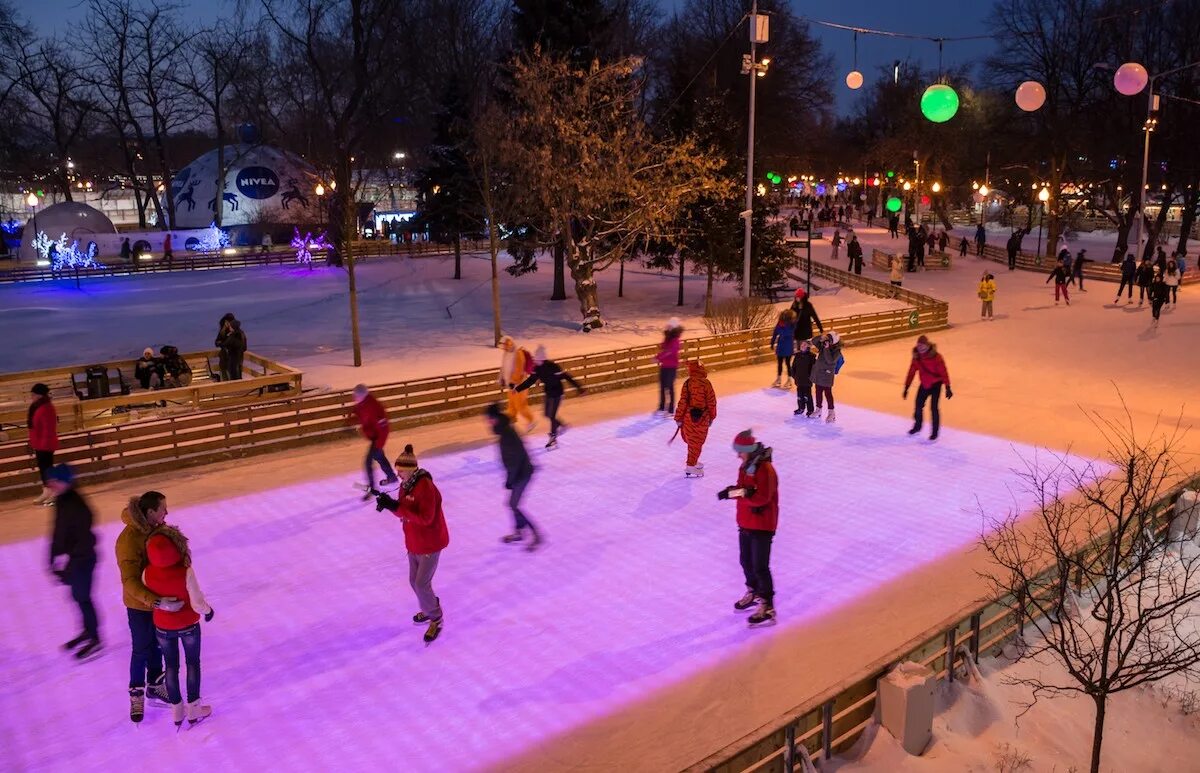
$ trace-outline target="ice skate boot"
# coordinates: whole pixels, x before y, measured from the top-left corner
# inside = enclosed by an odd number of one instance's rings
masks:
[[[705,466],[703,462],[701,461],[697,461],[694,466],[703,470]]]
[[[524,539],[523,533],[520,529],[510,534],[506,535],[501,538],[501,542],[505,544],[513,544],[522,542]]]
[[[699,466],[685,466],[685,478],[702,478],[704,474],[703,468]]]
[[[808,413],[807,416],[816,420],[819,421],[822,419],[822,408],[817,408],[813,411]]]
[[[165,682],[165,674],[160,674],[156,680],[147,683],[144,694],[146,699],[158,704],[165,706],[170,704]]]
[[[80,635],[67,642],[62,645],[62,649],[66,651],[71,651],[80,645],[89,640],[90,636],[86,633],[81,633]]]
[[[201,704],[200,700],[189,702],[186,706],[186,713],[189,726],[194,726],[211,715],[212,711],[211,706]]]
[[[781,383],[781,377],[776,376],[776,378],[771,385],[774,389],[780,387]]]
[[[919,433],[922,429],[921,425],[916,424],[908,431],[907,435],[915,435]]]
[[[793,388],[794,384],[792,380],[789,377],[783,385],[783,389],[789,389]]]
[[[825,419],[825,423],[836,423],[836,415],[835,410],[831,408],[828,412]]]
[[[180,703],[171,704],[172,714],[172,719],[178,731],[181,726],[186,716],[186,705],[181,701]]]
[[[420,611],[414,615],[413,614],[412,620],[415,625],[422,625],[431,622],[434,618]],[[438,599],[439,609],[440,611],[440,599]]]
[[[53,504],[54,498],[54,494],[49,488],[43,487],[41,494],[34,502],[34,504],[41,505],[46,505]]]
[[[427,646],[437,639],[443,626],[443,618],[439,618],[430,621],[428,626],[422,638]]]
[[[378,487],[381,490],[398,486],[399,482],[399,478],[393,475],[384,479],[379,482]]]
[[[557,448],[557,437],[551,437],[544,447],[548,451],[553,450]]]
[[[934,430],[929,437],[930,442],[937,441],[938,437],[938,431]]]
[[[102,645],[99,639],[91,639],[85,645],[75,652],[74,657],[80,662],[91,660],[99,656]]]
[[[143,688],[136,688],[129,688],[130,706],[130,720],[136,723],[140,723],[144,717],[144,707],[145,701]]]
[[[757,603],[761,603],[762,599],[758,598],[753,591],[747,591],[745,595],[735,602],[734,607],[735,611],[744,611],[755,605]]]
[[[749,626],[756,627],[774,625],[776,621],[776,614],[772,603],[765,601],[761,601],[758,608],[748,619]]]
[[[524,549],[528,552],[533,552],[540,546],[543,541],[539,532],[536,528],[532,527],[530,528],[531,534],[531,539]]]
[[[803,408],[798,407],[793,413],[794,416],[799,416],[804,414],[805,412]]]

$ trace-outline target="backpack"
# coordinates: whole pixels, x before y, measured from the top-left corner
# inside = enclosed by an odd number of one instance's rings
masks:
[[[838,374],[844,365],[845,361],[844,355],[839,351],[839,355],[834,367],[834,375]]]
[[[519,350],[524,357],[524,372],[526,376],[533,374],[534,370],[534,364],[532,356],[530,352],[522,347]]]

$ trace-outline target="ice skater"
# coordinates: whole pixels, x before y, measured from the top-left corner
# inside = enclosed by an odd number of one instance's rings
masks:
[[[1092,259],[1086,257],[1086,249],[1081,249],[1075,258],[1072,265],[1071,274],[1072,283],[1076,284],[1079,292],[1088,292],[1084,287],[1084,277],[1083,272],[1085,263],[1089,262],[1093,262]]]
[[[747,591],[734,605],[735,610],[743,611],[757,604],[758,608],[747,620],[752,627],[775,623],[773,579],[770,570],[771,545],[777,528],[779,511],[777,474],[772,463],[772,449],[757,441],[750,430],[745,430],[734,437],[733,448],[742,463],[739,469],[736,485],[723,488],[717,495],[719,500],[736,499],[736,519],[739,536],[740,564],[743,570]]]
[[[683,328],[678,318],[672,317],[667,323],[655,359],[659,367],[659,400],[657,413],[667,417],[675,413],[675,397],[674,386],[678,369]]]
[[[993,311],[993,304],[996,292],[996,285],[994,277],[990,272],[985,271],[979,284],[977,294],[981,301],[981,319],[989,321],[994,320]]]
[[[810,341],[804,340],[799,343],[799,349],[793,358],[793,376],[796,388],[797,400],[797,408],[793,415],[803,415],[807,418],[811,418],[814,414],[814,408],[811,377],[812,371],[816,358],[815,353]]]
[[[1163,275],[1157,266],[1155,266],[1152,280],[1148,289],[1148,293],[1151,304],[1152,316],[1152,326],[1157,327],[1160,317],[1162,307],[1169,301],[1170,295],[1170,288],[1166,283]]]
[[[823,334],[824,330],[823,325],[808,295],[807,291],[799,287],[795,292],[795,299],[790,309],[795,316],[794,338],[796,342],[812,338],[814,324]]]
[[[401,520],[408,554],[410,584],[417,599],[419,610],[412,618],[414,625],[427,625],[423,641],[428,644],[436,640],[443,626],[444,617],[439,598],[433,588],[433,579],[440,560],[440,554],[449,544],[449,535],[442,507],[442,497],[429,472],[419,466],[413,447],[410,443],[395,461],[395,468],[401,480],[401,485],[396,499],[382,492],[377,495],[377,511],[388,510]]]
[[[861,276],[863,264],[863,250],[860,242],[858,241],[856,233],[851,232],[847,246],[847,253],[853,273]]]
[[[825,418],[826,423],[836,423],[836,416],[833,392],[834,381],[843,361],[842,356],[842,347],[839,335],[834,330],[814,338],[812,344],[816,353],[811,379],[815,387],[815,415],[819,420],[824,401],[828,403],[828,411]]]
[[[1163,278],[1169,292],[1170,296],[1168,303],[1173,307],[1177,305],[1177,296],[1178,290],[1181,280],[1181,274],[1175,259],[1170,259],[1167,264],[1167,269]]]
[[[1128,288],[1128,297],[1127,304],[1132,304],[1133,290],[1137,269],[1135,259],[1132,254],[1127,254],[1121,264],[1120,271],[1121,277],[1117,295],[1114,304],[1119,304],[1122,292]]]
[[[83,660],[98,652],[101,646],[97,613],[91,597],[94,571],[97,559],[95,549],[96,539],[93,531],[94,515],[87,502],[76,488],[73,470],[67,464],[57,464],[48,471],[47,485],[54,494],[55,515],[50,548],[50,571],[65,585],[70,586],[72,598],[79,607],[82,623],[82,632],[62,646],[64,650],[73,651],[76,659]]]
[[[922,430],[925,401],[930,401],[930,411],[932,424],[931,441],[937,439],[940,426],[939,399],[944,385],[948,401],[953,397],[947,368],[943,358],[925,335],[921,335],[917,340],[905,382],[903,396],[906,400],[914,376],[919,373],[920,378],[914,413],[914,424],[907,434],[916,435]]]
[[[180,530],[164,523],[157,527],[146,542],[148,565],[142,575],[147,590],[160,595],[175,597],[183,603],[181,608],[173,612],[157,607],[153,613],[156,639],[164,657],[168,700],[171,705],[173,722],[178,729],[186,718],[191,726],[212,715],[211,706],[202,704],[200,694],[201,664],[201,615],[207,623],[213,620],[215,613],[204,597],[192,565],[192,558],[187,539]],[[180,643],[183,647],[186,670],[186,704],[180,686]]]
[[[1154,272],[1154,267],[1150,261],[1149,257],[1143,257],[1135,273],[1135,278],[1139,292],[1139,298],[1138,305],[1142,307],[1147,297],[1149,288],[1153,280]]]
[[[525,543],[527,551],[535,551],[543,540],[541,533],[520,508],[520,501],[535,471],[522,439],[513,427],[511,420],[498,403],[491,403],[484,411],[492,430],[498,437],[501,458],[506,474],[505,488],[510,492],[509,503],[514,519],[514,531],[501,539],[506,544]],[[529,541],[525,542],[526,532],[529,532]]]
[[[381,488],[393,485],[397,482],[397,477],[386,456],[385,447],[389,432],[389,423],[385,408],[370,392],[367,386],[358,383],[353,390],[354,407],[352,415],[346,422],[357,421],[361,434],[370,442],[364,461],[366,480],[363,502],[374,496],[376,486],[372,467],[377,463],[386,477],[378,483]]]
[[[27,414],[28,444],[34,455],[42,488],[41,495],[34,503],[47,506],[54,504],[54,494],[47,484],[47,473],[54,464],[54,455],[58,448],[57,417],[56,409],[50,395],[49,386],[43,383],[37,383],[32,386],[30,393],[30,404]]]
[[[518,346],[513,338],[506,335],[501,338],[498,346],[502,351],[501,363],[498,376],[498,381],[501,387],[506,390],[508,416],[514,422],[522,419],[527,424],[525,431],[530,432],[536,427],[536,421],[532,412],[528,405],[527,397],[515,389],[516,385],[522,382],[532,373],[533,367],[532,358],[528,351]]]
[[[148,491],[140,496],[131,498],[121,516],[124,526],[115,543],[115,553],[121,581],[124,606],[127,610],[127,621],[131,636],[130,677],[128,692],[130,700],[130,719],[134,722],[142,722],[146,697],[162,705],[168,704],[162,653],[155,634],[153,611],[158,610],[176,612],[183,608],[183,602],[171,595],[159,596],[147,589],[143,582],[143,572],[148,564],[146,546],[148,535],[165,522],[168,511],[165,495],[156,491]]]
[[[894,256],[889,259],[890,267],[890,272],[889,277],[891,285],[899,288],[903,286],[904,270],[904,260],[899,256]]]
[[[784,310],[780,315],[771,336],[770,347],[774,350],[776,357],[776,377],[771,387],[780,387],[785,373],[787,381],[781,387],[788,390],[792,386],[791,363],[795,345],[794,332],[794,319],[790,310]]]
[[[1069,275],[1062,258],[1058,258],[1055,266],[1048,275],[1045,283],[1049,283],[1052,279],[1055,284],[1054,290],[1055,296],[1055,305],[1059,303],[1060,291],[1067,306],[1070,305],[1067,282]]]
[[[545,448],[549,450],[556,448],[558,435],[569,427],[558,420],[557,414],[562,402],[564,394],[563,381],[568,381],[582,396],[586,391],[572,376],[553,361],[547,358],[545,347],[539,345],[534,352],[532,360],[534,364],[533,372],[515,388],[515,392],[523,392],[539,381],[543,384],[544,394],[543,406],[545,415],[550,424],[550,436]]]
[[[711,425],[717,416],[717,402],[714,389],[707,377],[707,372],[700,360],[690,360],[688,364],[689,375],[683,384],[675,416],[678,432],[682,433],[688,449],[685,470],[685,477],[704,477],[704,464],[699,460]]]

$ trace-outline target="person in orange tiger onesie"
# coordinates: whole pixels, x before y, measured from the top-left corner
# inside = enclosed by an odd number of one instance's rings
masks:
[[[513,338],[506,335],[501,338],[498,346],[502,351],[502,358],[498,376],[498,384],[507,391],[507,408],[505,412],[514,423],[521,419],[527,422],[526,432],[532,431],[536,424],[536,420],[528,404],[527,394],[516,390],[515,387],[525,381],[532,371],[531,355],[524,349],[517,346]]]
[[[710,426],[717,416],[717,402],[714,389],[707,377],[707,372],[700,360],[690,360],[688,364],[688,377],[683,384],[675,415],[676,422],[688,447],[685,475],[689,477],[703,477],[703,465],[699,460]]]

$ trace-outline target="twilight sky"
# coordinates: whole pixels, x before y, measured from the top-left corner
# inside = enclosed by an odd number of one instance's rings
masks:
[[[846,4],[803,0],[792,0],[792,8],[798,14],[821,20],[869,28],[940,37],[986,34],[992,3],[988,0],[863,0]],[[931,70],[937,63],[937,46],[931,42],[860,35],[858,47],[858,67],[870,81],[879,66],[890,66],[895,59],[912,58]],[[854,111],[855,94],[844,86],[844,77],[853,67],[853,33],[813,25],[813,30],[834,62],[834,92],[839,113],[846,114]],[[36,29],[68,35],[72,25],[86,13],[87,0],[16,0],[15,5]],[[943,61],[946,67],[982,61],[993,48],[989,40],[945,44]],[[234,6],[233,0],[194,0],[182,3],[184,17],[197,24],[211,23]],[[684,6],[684,0],[657,0],[667,14]]]

